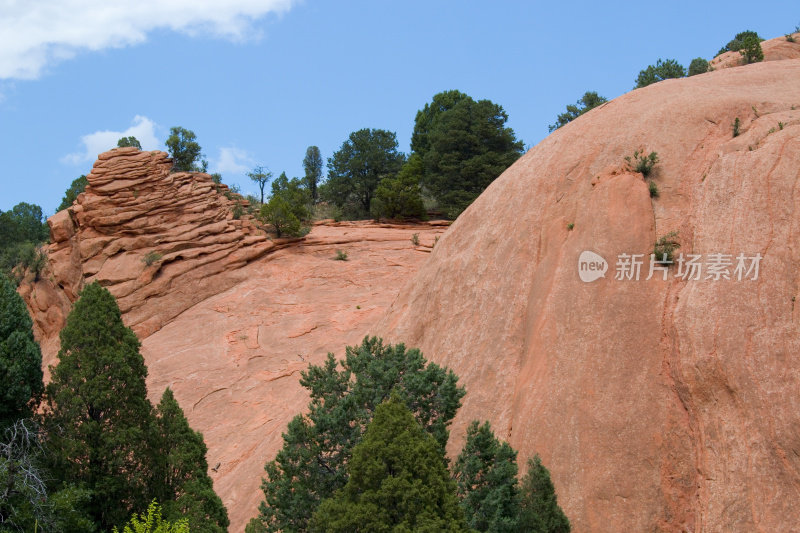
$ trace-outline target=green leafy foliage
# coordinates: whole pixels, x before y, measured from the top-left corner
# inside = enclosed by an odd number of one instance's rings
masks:
[[[56,210],[58,212],[71,206],[77,198],[78,195],[84,191],[88,183],[87,179],[85,175],[82,175],[71,182],[69,187],[65,192],[61,202]]]
[[[763,61],[764,55],[761,45],[761,39],[756,35],[748,34],[750,35],[745,36],[742,42],[742,46],[739,51],[747,65],[748,64]]]
[[[561,127],[585,113],[607,102],[606,98],[593,91],[588,91],[573,105],[567,105],[565,113],[559,114],[555,123],[549,126],[549,131],[551,132]]]
[[[648,182],[648,190],[651,198],[656,198],[660,195],[659,190],[657,185],[654,181],[650,180]]]
[[[300,179],[296,178],[289,180],[284,171],[272,184],[272,193],[268,202],[261,207],[259,217],[264,223],[272,225],[278,238],[285,236],[300,236],[304,234],[303,222],[307,221],[312,214],[309,208],[310,198]]]
[[[646,178],[651,174],[654,167],[659,161],[658,155],[655,151],[645,155],[645,151],[640,152],[637,149],[632,156],[627,156],[625,159],[631,170],[641,173]]]
[[[468,428],[466,442],[454,465],[454,474],[457,484],[457,493],[468,523],[471,528],[480,532],[503,533],[515,533],[518,527],[519,495],[516,476],[518,471],[516,460],[517,455],[510,445],[497,439],[492,431],[488,421],[481,425],[474,420]]]
[[[95,282],[85,287],[74,306],[61,333],[61,349],[58,354],[59,364],[51,369],[52,380],[45,389],[46,407],[43,420],[47,441],[50,469],[56,479],[87,489],[91,492],[90,512],[92,520],[105,531],[122,522],[135,510],[145,508],[151,469],[153,409],[146,396],[145,378],[147,373],[135,334],[123,324],[118,306],[110,293]]]
[[[40,206],[23,202],[14,206],[11,210],[4,212],[0,211],[0,274],[13,279],[18,282],[22,279],[26,271],[31,271],[34,275],[34,280],[38,280],[39,275],[46,265],[46,257],[40,249],[39,244],[47,241],[49,237],[49,231]]]
[[[161,260],[164,255],[154,249],[143,256],[142,261],[146,266],[151,266]]]
[[[213,488],[213,483],[207,472],[208,466],[206,458],[207,448],[200,433],[193,431],[171,390],[167,387],[157,408],[157,424],[159,452],[156,456],[158,478],[151,485],[151,493],[159,494],[158,499],[164,502],[164,515],[171,520],[185,518],[192,531],[198,532],[219,533],[226,533],[229,522],[227,511]]]
[[[374,198],[371,204],[371,210],[374,218],[405,219],[424,219],[426,215],[422,199],[419,182],[423,167],[421,158],[416,154],[412,154],[395,177],[388,177],[381,180],[375,192]]]
[[[692,60],[689,67],[688,72],[688,76],[692,76],[705,73],[709,71],[709,65],[708,61],[701,57],[699,57]]]
[[[320,150],[317,146],[308,146],[303,162],[303,166],[305,174],[303,179],[305,186],[309,192],[313,203],[317,203],[319,199],[318,187],[322,178],[323,166],[323,161]]]
[[[447,91],[434,96],[433,101],[417,113],[411,146],[413,151],[423,160],[423,171],[420,185],[433,195],[448,217],[455,218],[496,178],[507,168],[519,158],[523,150],[523,143],[517,140],[512,129],[505,126],[508,116],[501,106],[487,100],[476,101],[459,91]]]
[[[376,407],[373,419],[366,430],[363,440],[353,450],[352,457],[347,466],[349,477],[345,486],[323,502],[314,514],[309,527],[310,532],[347,533],[358,531],[382,532],[397,531],[469,532],[457,502],[454,483],[449,477],[442,449],[433,436],[423,430],[402,399],[394,396]]]
[[[258,166],[253,169],[253,171],[247,174],[250,179],[258,185],[260,192],[260,203],[263,204],[264,202],[264,191],[265,187],[268,182],[272,177],[272,172],[262,166]]]
[[[132,136],[126,136],[128,137],[123,137],[119,139],[117,143],[117,147],[134,147],[138,149],[138,150],[142,150],[142,146],[136,137]]]
[[[753,39],[757,39],[759,43],[764,40],[754,31],[746,30],[736,34],[736,36],[723,47],[720,50],[717,54],[717,56],[729,51],[735,51],[733,52],[741,51],[745,46],[745,42],[748,38]]]
[[[199,171],[206,172],[208,164],[202,153],[202,148],[196,140],[196,136],[194,132],[181,127],[172,127],[170,130],[170,135],[165,142],[168,149],[169,153],[173,160],[173,172],[183,171],[188,172]]]
[[[190,533],[190,527],[186,519],[180,519],[174,522],[163,519],[161,508],[157,501],[153,500],[148,507],[147,512],[140,515],[134,514],[129,521],[123,528],[122,533]],[[121,533],[115,526],[112,533]],[[193,529],[191,531],[199,531]]]
[[[347,261],[348,259],[348,254],[344,251],[340,249],[337,249],[336,252],[335,260],[343,261]]]
[[[741,123],[739,118],[737,117],[736,117],[733,124],[733,137],[736,137],[740,135],[740,127]]]
[[[640,72],[637,78],[635,88],[640,88],[671,78],[679,78],[687,76],[685,68],[673,59],[668,59],[664,61],[659,58],[655,65],[650,65],[645,69]]]
[[[274,460],[265,465],[266,477],[262,483],[265,499],[259,507],[259,519],[268,531],[305,531],[309,520],[322,500],[330,497],[347,483],[348,475],[346,469],[356,444],[360,441],[378,405],[389,398],[393,391],[410,410],[423,429],[433,436],[442,454],[448,435],[448,426],[460,404],[465,389],[457,386],[457,378],[453,373],[425,360],[418,349],[406,350],[404,345],[384,345],[378,338],[365,338],[360,346],[347,347],[343,361],[337,362],[332,353],[322,366],[312,365],[301,375],[301,385],[309,390],[311,399],[307,415],[298,415],[292,420],[283,436],[284,444]]]
[[[376,189],[384,178],[394,178],[406,159],[398,150],[398,145],[395,133],[379,129],[362,129],[352,133],[328,162],[328,179],[320,189],[321,198],[339,207],[351,218],[364,218],[369,216]]]
[[[680,247],[680,243],[677,240],[678,233],[674,231],[659,238],[654,244],[653,254],[655,257],[655,261],[659,263],[672,263],[674,258],[674,252]]]
[[[520,492],[521,498],[519,520],[519,526],[521,531],[536,533],[568,533],[572,530],[569,521],[557,502],[557,497],[548,471],[542,463],[540,458],[537,454],[533,459],[529,459],[527,472],[520,483]]]
[[[44,388],[43,381],[41,352],[33,336],[32,322],[24,302],[10,281],[0,276],[0,384],[0,431],[20,419],[30,417],[36,408]]]

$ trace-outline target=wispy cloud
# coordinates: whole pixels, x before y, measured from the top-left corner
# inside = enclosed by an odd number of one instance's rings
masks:
[[[156,124],[151,119],[137,114],[134,118],[130,127],[123,131],[115,131],[107,130],[99,131],[82,136],[80,141],[83,146],[83,151],[69,154],[60,159],[63,163],[76,165],[94,160],[99,154],[117,146],[118,140],[123,137],[134,136],[141,143],[143,150],[152,150],[160,148],[160,143],[155,134]]]
[[[233,174],[243,175],[252,169],[254,164],[253,158],[244,150],[234,147],[222,147],[219,151],[219,157],[211,161],[211,169],[215,172],[222,174],[228,173]]]
[[[252,23],[270,13],[284,13],[298,0],[141,0],[130,2],[102,0],[2,0],[0,4],[0,79],[36,79],[49,64],[70,58],[83,51],[94,51],[112,47],[122,47],[144,42],[149,32],[158,29],[167,29],[191,35],[208,34],[237,41],[259,36]]]

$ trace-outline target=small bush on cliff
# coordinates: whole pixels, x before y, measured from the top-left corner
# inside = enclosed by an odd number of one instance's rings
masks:
[[[634,152],[633,156],[627,156],[625,159],[630,169],[641,174],[646,178],[650,175],[654,167],[659,161],[658,154],[655,152],[645,155],[644,151],[640,153],[638,150]]]
[[[764,55],[761,45],[761,39],[753,35],[747,35],[742,42],[742,47],[739,51],[747,65],[748,64],[763,61]]]
[[[82,175],[73,181],[65,192],[61,202],[56,210],[58,212],[71,206],[77,198],[78,195],[84,191],[88,183],[87,179],[85,175]]]
[[[735,137],[739,136],[740,132],[740,123],[741,125],[740,118],[736,117],[733,124],[733,137]]]
[[[674,252],[681,246],[677,240],[678,233],[673,231],[659,238],[654,245],[653,254],[655,257],[655,261],[659,263],[669,263],[673,262],[674,256]]]
[[[748,38],[755,39],[760,43],[764,40],[754,31],[746,30],[736,34],[736,36],[723,47],[720,50],[716,55],[717,56],[729,51],[741,51],[745,46],[745,42]]]
[[[163,255],[159,252],[154,250],[149,252],[142,258],[142,262],[144,262],[146,266],[151,266],[162,259]]]

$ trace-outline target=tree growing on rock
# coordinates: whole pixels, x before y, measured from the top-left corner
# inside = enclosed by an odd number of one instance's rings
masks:
[[[253,171],[247,174],[250,179],[258,185],[260,192],[260,203],[263,204],[264,202],[264,190],[267,184],[272,177],[272,172],[262,166],[258,166],[253,169]]]
[[[302,181],[297,178],[288,179],[284,171],[272,184],[272,193],[268,202],[261,207],[259,217],[264,223],[272,225],[278,238],[285,236],[299,236],[303,234],[303,223],[310,218],[310,212],[308,206],[310,199],[308,192],[303,186]]]
[[[142,146],[138,140],[135,136],[126,136],[128,137],[123,137],[119,139],[117,143],[117,147],[134,147],[138,149],[138,150],[142,150]]]
[[[639,73],[634,89],[638,88],[642,88],[647,86],[667,79],[676,78],[681,78],[686,76],[686,69],[674,59],[668,59],[664,61],[659,58],[655,65],[650,65]]]
[[[71,206],[77,198],[77,196],[83,192],[88,184],[87,179],[85,175],[81,175],[73,181],[65,192],[61,202],[56,210],[58,212]]]
[[[708,72],[709,68],[709,62],[703,58],[699,57],[692,60],[689,67],[688,72],[689,77],[700,74]]]
[[[737,33],[734,38],[721,48],[717,55],[717,56],[729,51],[735,51],[733,52],[741,51],[745,46],[745,42],[749,39],[756,39],[760,44],[764,39],[759,36],[757,32],[749,30],[745,30],[745,31]]]
[[[575,105],[567,105],[565,113],[559,114],[555,124],[549,126],[549,131],[551,132],[561,127],[585,113],[609,101],[604,97],[600,96],[597,92],[591,91],[587,91]]]
[[[322,178],[323,166],[323,162],[319,148],[316,146],[309,146],[306,151],[306,154],[303,161],[304,173],[304,179],[305,185],[309,192],[313,203],[317,203],[319,199],[318,187]]]
[[[374,198],[371,207],[372,214],[376,219],[384,217],[392,219],[397,218],[424,218],[426,215],[421,193],[419,182],[423,167],[421,158],[416,154],[412,154],[395,177],[388,177],[381,180],[376,189]]]
[[[349,478],[347,467],[355,447],[361,440],[366,428],[372,420],[377,406],[389,399],[392,393],[409,409],[424,430],[432,435],[442,454],[448,437],[448,428],[464,394],[464,389],[458,386],[455,374],[432,363],[428,363],[417,349],[406,350],[404,345],[385,345],[378,338],[365,338],[361,345],[347,348],[344,359],[339,363],[331,353],[323,366],[312,365],[301,374],[301,385],[308,389],[311,397],[308,414],[295,416],[283,436],[284,444],[274,460],[265,465],[266,477],[261,484],[265,498],[259,506],[259,517],[248,526],[248,531],[304,531],[308,529],[310,518],[321,502],[345,486]]]
[[[181,127],[171,127],[170,134],[165,143],[173,160],[173,171],[198,172],[206,172],[208,167],[208,163],[204,158],[201,147],[197,141],[196,136],[194,132]]]
[[[528,460],[528,470],[521,482],[521,498],[519,520],[520,531],[528,531],[536,533],[568,533],[572,530],[569,521],[558,504],[554,488],[548,470],[542,463],[540,458],[537,454],[533,459]]]
[[[362,441],[354,447],[347,469],[349,476],[347,483],[331,497],[323,501],[312,517],[308,531],[331,533],[361,531],[428,531],[460,533],[469,531],[455,495],[455,486],[448,473],[442,449],[433,436],[425,432],[400,397],[393,397],[377,406],[373,419],[367,428]]]

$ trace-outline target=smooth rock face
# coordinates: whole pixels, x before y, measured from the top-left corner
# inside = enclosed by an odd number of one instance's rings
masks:
[[[428,358],[453,368],[468,391],[451,431],[450,454],[459,450],[469,420],[485,419],[520,452],[521,463],[538,452],[552,474],[560,502],[577,531],[797,531],[800,496],[800,301],[800,239],[800,59],[788,59],[725,69],[685,79],[665,81],[621,96],[554,132],[511,167],[453,224],[421,269],[403,290],[376,331],[387,340],[421,348]],[[732,275],[738,254],[762,254],[758,280],[726,280],[680,280],[673,265],[665,282],[659,273],[647,281],[649,258],[645,256],[641,280],[615,280],[618,254],[651,254],[657,238],[676,230],[683,254],[733,254]],[[661,195],[651,199],[642,176],[627,169],[625,159],[636,151],[656,151],[660,160],[652,175]],[[589,249],[609,261],[606,276],[586,284],[578,276],[578,256]],[[732,137],[732,123],[739,117],[741,135]]]

